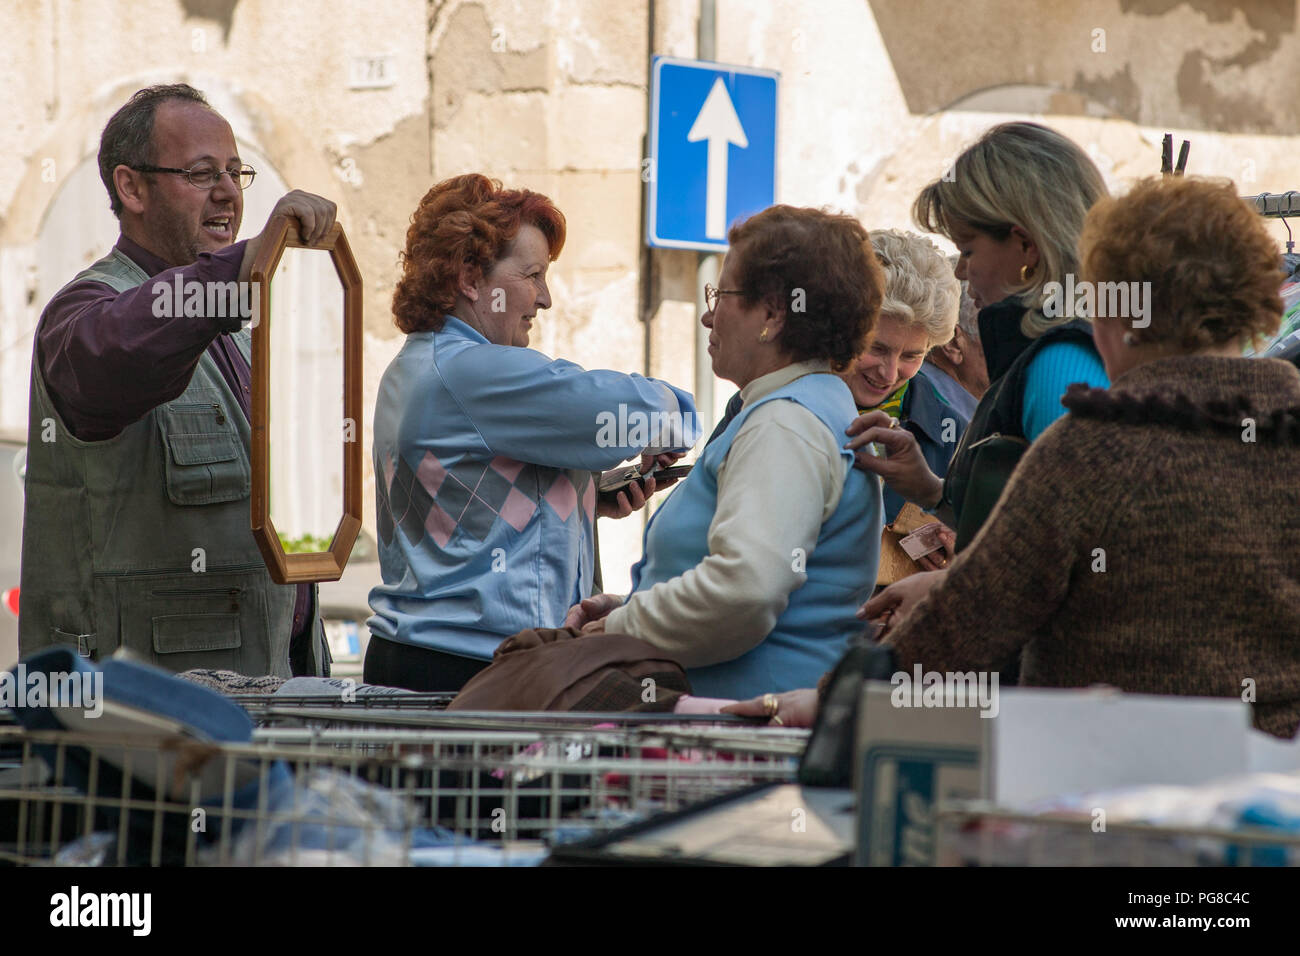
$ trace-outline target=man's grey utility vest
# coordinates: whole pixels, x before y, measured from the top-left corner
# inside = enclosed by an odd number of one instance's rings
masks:
[[[250,530],[250,425],[215,362],[205,350],[184,393],[156,408],[109,440],[82,442],[67,429],[51,401],[34,350],[32,363],[20,601],[20,647],[23,657],[51,644],[67,644],[89,657],[105,658],[121,646],[168,670],[229,669],[242,674],[290,676],[290,646],[296,587],[273,584]],[[73,279],[101,281],[120,293],[146,282],[149,276],[116,249]],[[320,673],[322,627],[314,619],[310,673]],[[250,356],[250,336],[246,330],[232,336],[246,359]]]

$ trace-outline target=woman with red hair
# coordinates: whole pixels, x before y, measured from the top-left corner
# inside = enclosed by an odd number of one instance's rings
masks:
[[[527,348],[536,314],[552,305],[546,271],[565,245],[565,217],[546,196],[508,188],[479,174],[467,174],[439,183],[424,196],[411,221],[393,306],[396,324],[408,337],[379,384],[373,436],[380,557],[384,583],[370,592],[372,640],[365,661],[365,681],[426,691],[454,691],[487,665],[501,639],[529,627],[560,627],[568,608],[591,594],[595,561],[593,533],[597,491],[592,475],[637,455],[653,456],[688,449],[698,436],[692,395],[658,380],[610,371],[591,371]],[[621,517],[644,504],[645,496],[633,485],[610,514]],[[631,427],[609,428],[611,420]]]

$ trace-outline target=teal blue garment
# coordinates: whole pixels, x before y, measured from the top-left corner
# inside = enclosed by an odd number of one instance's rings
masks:
[[[804,556],[806,582],[789,595],[789,602],[772,630],[759,645],[734,660],[686,671],[695,695],[740,699],[815,685],[843,654],[848,637],[863,630],[854,612],[870,594],[877,572],[882,526],[882,497],[879,479],[853,467],[853,455],[847,451],[841,456],[846,478],[838,506],[822,527],[812,554]],[[717,475],[738,432],[754,409],[769,401],[792,400],[814,413],[841,446],[843,434],[858,413],[851,394],[841,379],[827,372],[806,375],[743,408],[724,431],[708,444],[691,473],[656,513],[646,529],[643,558],[631,569],[634,594],[689,572],[709,555],[708,530],[717,506]],[[707,640],[708,622],[701,622],[699,639]]]
[[[502,639],[528,627],[559,628],[570,605],[590,595],[594,565],[593,521],[596,491],[593,473],[612,468],[654,443],[656,426],[679,427],[674,440],[651,449],[687,449],[699,436],[691,394],[657,380],[610,371],[591,371],[530,349],[495,345],[461,320],[447,317],[442,331],[411,333],[383,376],[377,396],[373,448],[382,585],[371,590],[371,632],[384,639],[479,660],[489,660]]]
[[[1109,388],[1109,381],[1104,366],[1096,351],[1076,343],[1048,344],[1030,363],[1026,371],[1022,418],[1024,434],[1030,442],[1035,441],[1042,432],[1066,412],[1060,401],[1070,384],[1082,382],[1096,388]]]

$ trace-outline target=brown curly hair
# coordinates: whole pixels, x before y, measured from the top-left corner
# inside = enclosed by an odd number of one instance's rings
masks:
[[[1132,332],[1138,343],[1164,343],[1186,353],[1277,333],[1282,313],[1279,249],[1256,211],[1240,198],[1229,180],[1192,177],[1158,177],[1141,180],[1123,197],[1101,199],[1088,214],[1080,239],[1080,259],[1085,278],[1094,282],[1150,282],[1150,325]]]
[[[566,233],[566,219],[547,196],[524,189],[503,189],[502,182],[474,173],[447,179],[427,191],[412,216],[401,258],[402,274],[392,299],[395,324],[404,332],[439,331],[455,303],[461,268],[469,264],[473,281],[488,273],[524,224],[536,226],[547,240],[550,258],[553,262],[563,249]]]
[[[875,255],[867,232],[855,218],[818,209],[775,205],[733,226],[728,235],[733,255],[738,255],[737,284],[747,305],[766,303],[786,316],[777,344],[796,361],[828,359],[836,371],[845,367],[862,351],[880,313],[885,283],[884,272]]]

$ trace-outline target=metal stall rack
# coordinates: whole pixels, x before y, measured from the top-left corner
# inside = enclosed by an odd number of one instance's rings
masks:
[[[345,725],[361,708],[329,727],[314,706],[310,715],[265,713],[250,744],[216,744],[173,736],[125,737],[0,728],[0,821],[0,860],[14,863],[320,865],[530,865],[540,862],[554,843],[581,838],[760,782],[792,780],[807,732],[742,726],[705,727],[680,721],[648,724],[611,724],[608,716],[554,715],[551,727],[512,715],[455,715],[390,708],[378,716],[371,707],[365,726]]]

